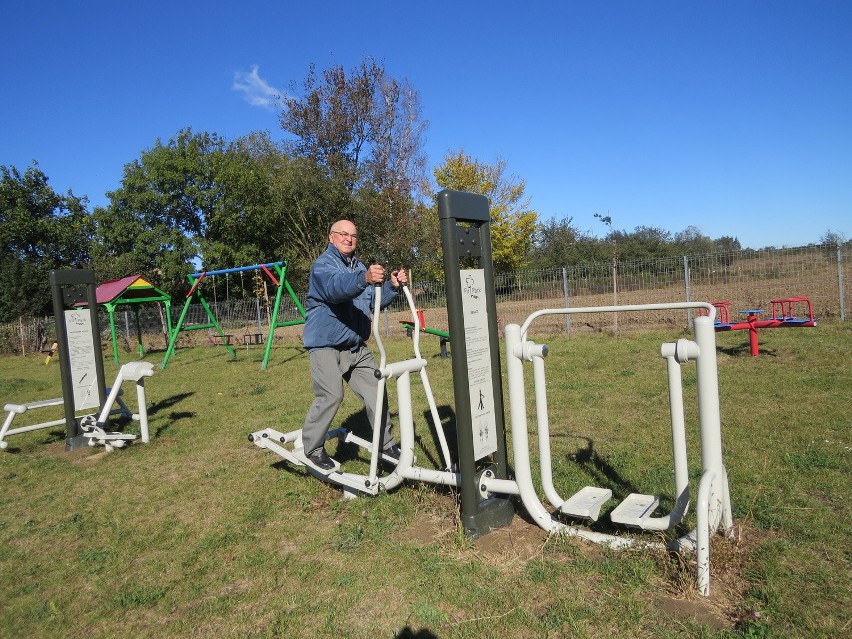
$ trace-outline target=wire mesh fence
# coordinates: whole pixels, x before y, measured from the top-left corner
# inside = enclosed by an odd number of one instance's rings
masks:
[[[658,259],[626,260],[583,264],[543,270],[526,270],[495,276],[498,326],[522,322],[533,312],[543,308],[588,307],[686,301],[729,302],[733,321],[739,311],[753,309],[769,310],[773,299],[805,296],[811,300],[817,321],[846,321],[850,306],[850,243],[843,245],[817,245],[795,248],[738,251]],[[689,314],[685,312],[636,313],[628,312],[549,316],[535,323],[537,333],[639,330],[667,326],[688,326]],[[271,298],[265,295],[244,299],[205,299],[222,330],[236,337],[251,334],[268,334],[273,306]],[[163,308],[157,304],[139,305],[139,327],[134,310],[120,310],[115,314],[118,347],[129,352],[135,349],[139,332],[146,350],[165,349],[169,342]],[[21,318],[16,322],[0,325],[0,352],[26,355],[48,348],[55,334],[53,317]],[[423,309],[426,326],[447,332],[448,328],[444,282],[418,280],[415,272],[412,287],[418,308]],[[410,319],[406,301],[401,295],[383,314],[382,335],[404,335],[405,329],[399,322]],[[213,329],[181,332],[177,346],[215,343]],[[202,304],[190,304],[184,319],[184,327],[210,323]],[[301,318],[298,309],[290,298],[284,295],[276,324]],[[301,341],[302,327],[298,325],[275,329],[275,339]],[[102,310],[99,323],[105,347],[110,340],[109,320]],[[172,325],[176,325],[183,308],[182,300],[172,300]],[[300,302],[305,305],[304,292],[300,292]]]

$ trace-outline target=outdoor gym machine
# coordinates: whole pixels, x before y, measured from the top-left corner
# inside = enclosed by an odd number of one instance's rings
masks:
[[[702,594],[709,594],[709,536],[721,528],[724,535],[731,536],[733,525],[726,469],[722,460],[721,430],[714,326],[715,309],[708,303],[686,302],[678,303],[554,309],[542,309],[530,315],[521,326],[511,324],[506,326],[506,353],[515,475],[523,504],[539,526],[549,532],[568,535],[616,548],[640,545],[661,546],[634,538],[595,532],[562,523],[560,516],[597,521],[602,505],[612,497],[611,489],[586,486],[567,499],[563,499],[553,486],[552,476],[544,358],[548,355],[548,347],[527,339],[527,333],[534,320],[544,315],[630,311],[647,311],[699,309],[708,314],[694,318],[695,340],[679,339],[676,343],[662,344],[661,354],[667,366],[675,484],[675,499],[672,511],[662,516],[652,516],[660,503],[657,496],[632,493],[610,512],[610,519],[615,523],[646,531],[666,531],[681,523],[690,505],[684,409],[680,366],[688,362],[696,363],[701,457],[701,477],[697,491],[696,528],[665,546],[671,550],[695,550],[697,557],[696,585]],[[529,450],[523,363],[531,363],[533,368],[541,483],[542,489],[556,513],[552,515],[540,502],[533,484]]]
[[[458,486],[459,478],[452,468],[452,460],[434,400],[426,371],[427,362],[420,354],[417,332],[414,339],[414,358],[388,364],[379,326],[382,286],[378,283],[374,288],[372,329],[380,356],[375,373],[378,383],[375,406],[372,441],[368,441],[343,428],[330,430],[326,438],[354,444],[368,452],[370,456],[369,471],[367,475],[345,472],[337,460],[333,469],[323,470],[313,464],[304,453],[300,429],[283,433],[269,427],[251,434],[247,437],[259,447],[271,450],[293,465],[304,467],[314,476],[324,481],[340,486],[346,496],[353,497],[359,494],[373,495],[395,488],[406,479],[424,481],[442,485]],[[432,416],[434,430],[439,442],[444,464],[444,471],[419,467],[414,464],[414,423],[411,393],[411,375],[415,372],[419,372]],[[383,419],[386,383],[388,379],[396,380],[401,455],[398,461],[380,452],[381,435],[384,429]],[[417,327],[417,313],[409,286],[403,284],[402,288]],[[381,476],[377,473],[379,458],[395,466],[391,473]]]
[[[66,451],[73,451],[85,445],[102,444],[110,451],[114,447],[120,447],[137,436],[106,429],[109,417],[115,414],[140,421],[142,440],[148,443],[148,430],[144,378],[152,375],[152,364],[143,362],[132,362],[122,366],[112,387],[105,388],[93,270],[84,269],[51,271],[49,275],[57,337],[62,389],[62,397],[25,403],[7,403],[3,408],[8,413],[0,430],[0,449],[7,449],[7,436],[66,424]],[[64,407],[64,418],[12,428],[13,419],[30,411],[60,406]],[[139,414],[133,414],[121,399],[123,381],[136,381]],[[98,407],[98,415],[77,416],[77,412]]]
[[[722,458],[721,431],[713,304],[699,302],[556,309],[543,309],[530,315],[521,327],[513,323],[505,327],[514,478],[509,478],[504,422],[496,306],[487,198],[476,194],[444,190],[437,195],[442,238],[450,334],[458,448],[458,474],[413,467],[413,433],[409,373],[422,370],[426,363],[420,357],[387,365],[383,353],[377,374],[380,379],[397,378],[402,456],[388,480],[373,480],[377,464],[376,444],[356,442],[372,451],[370,476],[348,476],[336,468],[326,473],[311,465],[300,450],[300,430],[285,435],[269,429],[252,434],[249,439],[331,482],[373,495],[379,486],[389,490],[408,478],[459,487],[461,495],[461,521],[467,535],[475,537],[509,524],[514,516],[513,499],[518,498],[538,526],[550,533],[572,536],[617,549],[640,546],[697,552],[696,586],[703,595],[709,594],[710,536],[720,530],[729,537],[734,531],[727,474]],[[674,506],[669,514],[653,516],[660,500],[654,495],[631,494],[609,514],[615,524],[655,533],[654,541],[584,529],[564,522],[561,518],[598,520],[602,505],[612,497],[611,488],[585,487],[565,500],[553,485],[544,361],[549,349],[526,338],[531,324],[541,315],[701,309],[708,313],[693,319],[695,339],[663,344],[659,353],[665,361],[668,379],[675,488]],[[696,503],[696,527],[690,532],[668,543],[656,541],[661,531],[671,530],[683,522],[690,504],[681,365],[694,361],[697,371],[701,466]],[[551,514],[538,497],[531,467],[523,364],[533,364],[542,490],[556,512]],[[415,320],[413,335],[418,335],[417,312],[409,301]],[[380,408],[384,386],[380,384],[376,405]],[[284,443],[294,443],[294,451],[285,450]],[[374,440],[378,435],[379,422],[374,425]]]

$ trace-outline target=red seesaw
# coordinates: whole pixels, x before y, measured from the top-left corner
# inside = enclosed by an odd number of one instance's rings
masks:
[[[739,322],[730,322],[729,309],[730,301],[712,302],[717,310],[717,317],[714,327],[717,332],[726,331],[749,330],[750,354],[758,357],[759,349],[757,329],[766,328],[797,327],[815,327],[817,323],[814,317],[812,304],[808,297],[801,296],[770,300],[772,307],[772,318],[758,319],[758,314],[763,313],[763,309],[751,309],[739,311],[741,315],[746,315],[746,320]],[[793,311],[795,306],[807,305],[807,317],[797,317]]]

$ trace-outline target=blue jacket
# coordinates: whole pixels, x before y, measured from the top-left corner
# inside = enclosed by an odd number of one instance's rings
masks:
[[[371,314],[373,310],[374,287],[365,282],[366,266],[354,257],[349,261],[330,243],[328,248],[316,259],[311,268],[306,303],[306,320],[303,339],[305,347],[310,350],[322,348],[355,349],[368,340],[371,332]],[[390,282],[386,280],[382,285],[381,308],[388,306],[397,296]]]

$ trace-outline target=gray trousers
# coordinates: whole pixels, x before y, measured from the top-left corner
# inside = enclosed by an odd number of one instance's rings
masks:
[[[378,382],[373,372],[378,366],[370,350],[362,345],[357,351],[326,349],[319,349],[310,351],[310,363],[312,387],[315,397],[308,411],[302,432],[304,452],[310,454],[324,445],[326,435],[344,397],[343,381],[347,382],[353,391],[365,405],[367,416],[371,425],[375,424],[375,406]],[[384,430],[382,448],[387,448],[395,444],[390,434],[391,427],[388,412],[386,396],[383,403],[382,418],[385,425]]]

